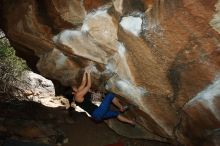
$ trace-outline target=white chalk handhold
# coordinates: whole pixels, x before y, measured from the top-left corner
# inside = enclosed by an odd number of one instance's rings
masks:
[[[125,30],[129,32],[130,32],[136,36],[140,36],[139,35],[141,32],[142,19],[139,17],[127,16],[129,17],[123,17],[120,23],[120,24],[123,28]]]

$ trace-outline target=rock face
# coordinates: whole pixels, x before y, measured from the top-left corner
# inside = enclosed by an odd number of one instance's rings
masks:
[[[138,146],[142,145],[153,146],[155,145],[160,146],[170,146],[170,144],[154,141],[143,140],[137,139],[131,139],[121,136],[117,134],[109,128],[106,124],[102,123],[97,124],[89,118],[83,113],[79,113],[72,110],[67,110],[61,107],[57,108],[52,108],[46,107],[38,103],[31,101],[22,101],[13,100],[13,102],[6,102],[3,96],[0,99],[0,110],[2,111],[0,114],[0,146],[53,146],[57,145],[66,146],[71,146],[75,145],[80,146],[102,146],[120,142],[124,145]]]
[[[27,92],[26,94],[28,94],[28,93],[33,96],[38,95],[40,97],[50,96],[51,97],[55,96],[55,91],[53,83],[49,80],[45,78],[40,75],[37,74],[30,71],[26,71],[22,73],[21,79],[23,84],[18,84],[21,86],[17,86],[22,90],[23,90]]]
[[[17,93],[16,91],[15,96],[23,97],[27,97],[29,100],[37,102],[49,107],[65,107],[69,106],[68,100],[65,98],[61,96],[55,96],[55,90],[54,85],[51,80],[49,80],[38,74],[34,73],[31,71],[24,71],[19,82],[17,82],[17,88],[18,88],[20,92]]]
[[[68,113],[60,108],[56,108],[56,109],[43,106],[41,104],[30,101],[25,101],[21,102],[21,101],[14,100],[11,103],[2,101],[2,99],[5,97],[1,97],[1,111],[5,111],[0,113],[0,119],[1,127],[0,125],[1,140],[12,139],[18,139],[24,141],[33,141],[38,143],[51,144],[55,145],[54,144],[58,143],[58,139],[60,139],[60,137],[66,138],[66,137],[63,132],[62,128],[59,127],[58,124],[67,124]]]
[[[93,87],[100,89],[105,88],[122,96],[125,102],[135,105],[127,115],[136,119],[138,124],[146,131],[144,138],[154,140],[171,142],[175,144],[194,145],[219,145],[220,107],[219,97],[220,93],[219,75],[219,41],[220,41],[218,12],[214,10],[219,10],[219,3],[215,0],[141,0],[107,0],[103,1],[99,0],[50,0],[44,1],[38,0],[23,0],[19,1],[7,0],[0,0],[1,19],[0,24],[2,28],[17,50],[19,55],[27,60],[31,64],[36,64],[38,71],[44,76],[57,81],[66,86],[79,83],[84,69],[87,67],[92,67]],[[121,133],[128,129],[118,126],[113,122],[109,122],[110,127]],[[131,135],[135,134],[130,130]]]

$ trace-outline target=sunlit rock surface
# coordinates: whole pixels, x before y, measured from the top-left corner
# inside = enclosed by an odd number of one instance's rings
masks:
[[[218,0],[218,1],[215,6],[217,12],[215,14],[213,18],[210,22],[210,24],[214,29],[220,33],[220,1]]]
[[[21,79],[23,84],[20,84],[20,87],[24,87],[23,91],[24,90],[26,90],[28,92],[33,92],[33,95],[39,95],[40,97],[49,96],[55,96],[55,91],[54,86],[52,82],[52,81],[49,80],[45,78],[40,75],[37,74],[30,71],[27,71],[23,72]],[[25,85],[26,83],[26,87]]]
[[[127,116],[134,119],[143,130],[138,134],[146,130],[140,137],[153,140],[166,141],[176,144],[180,143],[188,146],[193,145],[220,145],[218,140],[219,134],[219,92],[219,49],[220,41],[218,21],[218,1],[214,0],[140,0],[108,0],[104,1],[98,0],[70,1],[50,0],[46,2],[31,0],[14,1],[10,0],[0,0],[1,19],[0,24],[2,28],[14,45],[19,55],[36,66],[39,72],[46,77],[57,81],[66,86],[79,83],[85,68],[89,66],[92,70],[93,87],[97,89],[107,89],[120,95],[125,103],[133,105]],[[108,122],[111,128],[121,134],[127,129],[130,136],[135,135],[136,131],[128,130],[132,127],[125,128],[113,122]]]
[[[19,92],[14,92],[15,96],[23,96],[32,101],[34,101],[42,104],[49,107],[65,107],[69,106],[68,100],[62,96],[55,96],[55,90],[54,85],[51,80],[49,80],[38,74],[34,73],[31,71],[24,71],[22,75],[20,81],[16,83]]]
[[[125,30],[132,33],[133,34],[137,36],[139,36],[139,35],[141,31],[142,19],[138,17],[134,17],[131,16],[127,17],[123,17],[121,22],[120,23],[120,24],[123,28]]]

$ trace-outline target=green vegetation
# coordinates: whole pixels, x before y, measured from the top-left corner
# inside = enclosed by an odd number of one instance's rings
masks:
[[[16,82],[19,81],[19,78],[24,70],[28,69],[28,68],[25,61],[15,55],[15,51],[13,47],[10,44],[7,38],[5,38],[3,33],[0,30],[0,95],[4,94],[9,96],[12,95],[12,92],[16,91]]]

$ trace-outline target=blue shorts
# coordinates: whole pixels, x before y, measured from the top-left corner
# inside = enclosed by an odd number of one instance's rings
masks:
[[[113,118],[117,117],[120,113],[121,112],[115,111],[110,110],[110,107],[111,103],[115,96],[116,95],[112,93],[108,93],[104,98],[101,104],[98,108],[94,110],[91,116],[93,116],[91,117],[97,121],[105,120],[106,119]]]

